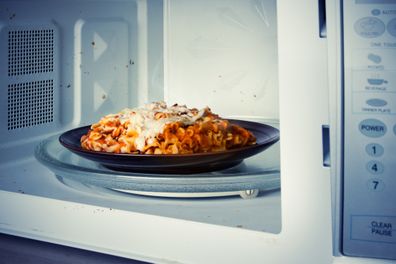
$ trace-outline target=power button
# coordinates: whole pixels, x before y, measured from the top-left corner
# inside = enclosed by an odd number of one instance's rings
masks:
[[[361,121],[359,125],[359,129],[362,134],[368,137],[377,138],[377,137],[381,137],[385,135],[387,131],[387,128],[385,124],[381,121],[377,119],[366,119],[362,121]]]

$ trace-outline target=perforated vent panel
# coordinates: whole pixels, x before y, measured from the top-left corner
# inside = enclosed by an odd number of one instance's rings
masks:
[[[46,29],[42,30],[17,30],[8,32],[8,76],[12,76],[48,72],[52,72],[54,68],[54,30],[50,29]]]
[[[8,86],[8,130],[27,127],[45,123],[53,122],[54,114],[54,85],[53,80],[43,80],[39,81],[29,82],[24,83],[10,84]]]

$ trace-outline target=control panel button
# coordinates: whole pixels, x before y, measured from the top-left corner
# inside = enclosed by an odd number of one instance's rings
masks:
[[[376,161],[372,160],[374,161],[369,161],[366,166],[367,170],[371,173],[376,175],[381,174],[384,172],[384,166],[378,161]]]
[[[382,107],[387,105],[387,101],[380,99],[376,98],[374,99],[370,99],[366,101],[367,104],[374,107]]]
[[[367,59],[372,62],[376,64],[378,64],[382,62],[382,57],[373,53],[370,53],[367,55]]]
[[[352,72],[353,81],[353,85],[352,87],[353,91],[366,92],[380,93],[385,92],[392,92],[392,93],[396,92],[396,71],[376,71],[358,70]],[[391,104],[392,98],[386,95],[388,104]],[[373,98],[380,98],[385,99],[380,97],[370,97]],[[396,56],[394,57],[395,61],[396,61]],[[387,58],[383,59],[387,61]]]
[[[378,9],[373,9],[371,12],[372,15],[375,16],[379,16],[381,13],[382,12]]]
[[[378,157],[382,156],[384,152],[384,148],[379,144],[375,143],[370,143],[372,144],[368,144],[365,149],[367,154],[373,157]]]
[[[381,137],[385,135],[387,131],[387,128],[385,124],[379,120],[375,119],[366,119],[362,121],[361,121],[359,125],[359,129],[362,134],[368,137],[377,138],[377,137]]]
[[[390,21],[389,22],[387,25],[387,29],[388,33],[395,37],[396,37],[396,18],[394,19],[393,19]]]
[[[356,33],[360,36],[366,38],[373,38],[381,36],[385,31],[385,24],[379,19],[375,17],[367,17],[359,19],[355,24],[354,27]]]
[[[367,181],[367,186],[370,191],[375,192],[381,192],[385,189],[385,185],[383,181],[379,179],[371,179]]]
[[[356,215],[352,215],[351,220],[351,225],[352,229],[350,234],[352,240],[359,240],[371,242],[396,243],[396,217],[390,216],[376,216]]]
[[[395,41],[390,41],[384,42],[390,45],[395,45],[395,47],[390,47],[381,49],[379,48],[367,48],[357,49],[353,50],[352,65],[352,70],[355,71],[361,70],[365,71],[366,79],[379,79],[379,83],[374,81],[371,85],[384,85],[388,81],[395,78],[392,71],[396,71],[396,38],[393,38]],[[378,43],[383,44],[379,40]],[[373,40],[372,40],[372,42],[378,42]]]
[[[385,80],[380,78],[368,78],[367,80],[368,84],[373,85],[379,86],[380,85],[389,83]]]
[[[368,92],[361,93],[355,92],[352,94],[353,110],[354,113],[377,114],[378,115],[392,115],[396,114],[396,101],[392,94],[378,93],[373,92]]]

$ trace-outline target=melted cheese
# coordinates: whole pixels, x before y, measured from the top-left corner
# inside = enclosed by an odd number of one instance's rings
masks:
[[[179,122],[185,125],[191,125],[204,116],[206,109],[202,109],[198,111],[194,111],[188,108],[184,105],[174,105],[169,107],[163,102],[158,102],[156,103],[146,104],[145,106],[138,108],[127,108],[116,114],[107,115],[105,118],[110,119],[119,119],[122,125],[128,122],[127,134],[130,131],[135,131],[139,134],[135,141],[135,145],[136,149],[143,151],[146,144],[152,142],[155,137],[163,132],[166,124],[177,122]],[[155,119],[155,115],[159,113],[167,114],[165,118]]]

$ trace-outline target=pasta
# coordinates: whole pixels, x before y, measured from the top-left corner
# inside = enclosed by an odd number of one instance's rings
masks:
[[[87,133],[81,137],[81,147],[88,150],[116,153],[163,154],[186,154],[212,152],[222,151],[255,144],[256,140],[253,134],[249,131],[239,126],[235,125],[213,113],[208,107],[200,110],[194,108],[190,109],[183,105],[173,105],[169,107],[163,102],[155,102],[140,108],[125,109],[118,113],[108,115],[100,119],[100,121],[92,125]]]

